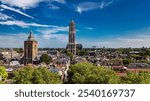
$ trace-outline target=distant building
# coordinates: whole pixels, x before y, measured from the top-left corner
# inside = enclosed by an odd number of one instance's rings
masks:
[[[53,56],[57,56],[58,58],[59,54],[59,51],[55,50],[49,50],[47,51],[48,55]]]
[[[150,65],[147,63],[130,63],[128,67],[129,69],[133,69],[142,68],[142,69],[149,68],[150,70]]]
[[[130,63],[128,67],[128,71],[133,72],[137,72],[138,73],[140,71],[145,71],[150,72],[150,64],[148,63]]]
[[[130,54],[139,54],[139,51],[129,51]]]
[[[38,43],[35,39],[31,31],[30,33],[27,40],[25,41],[24,42],[24,65],[31,63],[32,64],[36,57],[38,52]]]
[[[69,25],[69,40],[67,41],[69,41],[67,46],[67,50],[75,55],[76,53],[76,39],[75,38],[76,30],[74,21],[72,20]]]
[[[20,55],[20,54],[13,50],[5,50],[0,52],[0,57],[2,57],[6,59],[13,59],[21,56]]]
[[[10,63],[10,67],[20,67],[20,65],[19,61],[11,61]]]
[[[47,50],[41,50],[39,51],[38,52],[38,56],[41,56],[43,54],[47,54]]]
[[[78,50],[82,50],[83,48],[82,44],[76,44],[76,49]]]

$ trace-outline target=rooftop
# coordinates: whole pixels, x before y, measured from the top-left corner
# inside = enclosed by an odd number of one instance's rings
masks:
[[[30,31],[27,41],[36,41],[32,32],[33,31]]]

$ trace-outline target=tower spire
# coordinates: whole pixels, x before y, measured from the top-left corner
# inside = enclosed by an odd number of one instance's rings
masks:
[[[70,24],[75,24],[73,18],[70,22]]]

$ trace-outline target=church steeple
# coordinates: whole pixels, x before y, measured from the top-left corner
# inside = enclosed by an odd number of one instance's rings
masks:
[[[72,18],[71,23],[74,23],[74,20]]]
[[[73,20],[71,20],[70,25],[70,26],[74,26],[75,24]]]
[[[75,24],[73,20],[71,20],[71,22],[69,24],[69,35],[68,40],[69,38],[67,48],[69,52],[73,53],[75,56],[76,52],[76,40],[75,35],[76,37],[76,31]]]

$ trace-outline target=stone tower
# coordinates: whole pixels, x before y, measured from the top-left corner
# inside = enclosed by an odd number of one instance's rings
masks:
[[[38,51],[38,43],[35,39],[32,32],[30,32],[30,33],[27,40],[25,41],[24,42],[24,65],[31,63],[32,64],[34,59],[36,58]]]
[[[72,20],[69,24],[69,38],[67,48],[67,50],[75,55],[76,53],[76,39],[75,38],[76,34],[76,30],[74,21]]]

